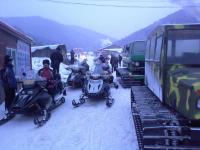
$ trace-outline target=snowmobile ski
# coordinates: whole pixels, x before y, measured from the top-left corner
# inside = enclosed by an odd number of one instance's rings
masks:
[[[113,105],[114,101],[114,99],[112,98],[110,98],[106,100],[106,104],[109,108],[110,107]]]
[[[74,101],[76,100],[72,100],[72,104],[74,107],[78,107],[83,104],[85,103],[85,99],[84,98],[80,98],[79,101],[79,102]]]
[[[6,123],[15,117],[15,115],[13,114],[7,114],[7,117],[5,118],[0,119],[0,125],[2,125]]]
[[[34,117],[34,124],[38,126],[38,127],[42,126],[50,119],[51,115],[51,113],[49,111],[45,110],[44,109],[41,113]]]
[[[65,98],[63,97],[59,100],[54,101],[52,105],[50,106],[49,111],[56,109],[58,107],[64,103],[65,103]]]

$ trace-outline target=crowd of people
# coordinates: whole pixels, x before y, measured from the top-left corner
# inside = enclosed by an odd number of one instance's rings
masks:
[[[112,72],[117,71],[115,70],[119,67],[117,66],[121,66],[122,58],[122,56],[120,55],[117,56],[113,54],[111,54],[110,63],[110,64],[112,68]],[[99,59],[102,63],[108,63],[108,59],[107,61],[106,59],[102,54],[101,56],[100,54]]]
[[[14,60],[8,55],[6,55],[4,59],[4,63],[3,68],[0,72],[0,107],[3,105],[1,105],[5,100],[5,107],[6,113],[10,113],[10,109],[13,101],[15,98],[17,87],[17,80],[15,77],[15,75],[12,62]],[[43,67],[38,71],[38,75],[46,79],[47,80],[53,80],[58,73],[59,75],[59,67],[61,62],[63,62],[63,57],[61,53],[61,49],[58,47],[55,52],[52,53],[50,57],[51,62],[47,59],[43,60]],[[96,68],[99,72],[100,70],[104,71],[108,71],[108,73],[112,74],[112,72],[116,70],[119,64],[121,66],[122,57],[119,55],[117,58],[115,55],[111,55],[110,64],[109,66],[109,60],[107,59],[102,55],[100,55],[98,59],[100,63],[97,66],[96,64]],[[89,66],[87,63],[87,59],[84,59],[79,65],[85,68],[85,71],[89,71]],[[74,61],[74,51],[71,51],[71,61]],[[110,69],[110,65],[112,66]],[[50,67],[51,65],[52,69]]]

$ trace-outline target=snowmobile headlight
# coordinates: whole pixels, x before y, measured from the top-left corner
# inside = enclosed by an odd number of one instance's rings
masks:
[[[138,67],[140,65],[139,62],[135,62],[135,66]]]
[[[200,97],[197,101],[197,108],[200,109]]]

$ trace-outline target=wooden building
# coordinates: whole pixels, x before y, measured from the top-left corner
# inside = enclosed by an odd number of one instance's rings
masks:
[[[107,55],[116,54],[121,54],[123,50],[123,48],[117,45],[113,45],[115,44],[108,46],[98,50],[95,52],[97,56],[101,54],[105,56]]]
[[[31,48],[32,52],[32,57],[50,57],[51,53],[55,51],[58,47],[62,50],[62,54],[65,59],[67,52],[66,46],[63,44],[58,44],[56,45],[49,45],[39,46],[35,46]]]
[[[31,58],[31,47],[32,39],[24,34],[16,30],[16,29],[9,25],[4,22],[0,21],[0,70],[3,66],[4,62],[4,57],[7,53],[9,55],[13,58],[14,68],[15,72],[17,76],[21,76],[23,72],[27,72],[27,71],[31,70],[32,65]]]

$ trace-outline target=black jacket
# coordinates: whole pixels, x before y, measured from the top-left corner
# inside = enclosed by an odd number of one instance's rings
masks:
[[[57,51],[56,51],[52,53],[50,57],[51,61],[51,66],[54,67],[58,65],[62,62],[63,62],[63,57],[61,53]]]
[[[122,60],[122,56],[120,54],[118,57],[119,62],[123,61]]]
[[[6,88],[12,88],[16,89],[17,87],[17,83],[14,72],[13,67],[13,65],[11,64],[9,64],[5,66],[4,69],[1,70],[1,78],[3,82],[3,86]]]
[[[102,62],[100,63],[105,63],[105,59],[103,55],[100,55],[99,60]]]

